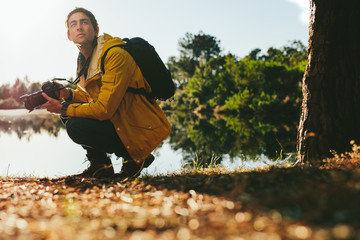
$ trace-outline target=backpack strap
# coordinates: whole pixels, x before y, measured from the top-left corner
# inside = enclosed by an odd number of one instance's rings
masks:
[[[120,47],[124,49],[124,48],[126,44],[118,44],[120,45],[115,45],[108,48],[104,53],[104,54],[101,59],[101,70],[104,75],[105,73],[105,69],[104,64],[106,56],[109,50],[115,47]]]
[[[128,87],[126,91],[127,92],[129,92],[142,95],[145,96],[150,103],[154,103],[153,102],[154,99],[152,95],[145,90],[145,88],[136,88]],[[126,44],[118,44],[120,45],[115,45],[108,48],[104,53],[101,59],[101,70],[104,75],[105,73],[105,68],[104,64],[106,56],[109,50],[115,47],[119,47],[126,50]],[[124,40],[126,40],[125,38]]]
[[[154,99],[151,94],[146,91],[145,88],[136,88],[128,87],[126,92],[129,92],[142,95],[145,96],[150,103],[153,103]]]

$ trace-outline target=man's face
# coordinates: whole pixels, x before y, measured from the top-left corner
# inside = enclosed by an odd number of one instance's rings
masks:
[[[89,18],[85,14],[81,12],[78,12],[71,15],[68,21],[68,38],[76,44],[83,45],[91,44],[95,37],[98,33],[98,28],[96,32]]]

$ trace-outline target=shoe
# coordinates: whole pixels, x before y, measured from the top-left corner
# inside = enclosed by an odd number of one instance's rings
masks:
[[[104,162],[108,162],[106,164],[94,159],[88,158],[88,159],[90,162],[90,166],[81,173],[80,174],[72,175],[72,177],[87,178],[104,178],[113,177],[114,175],[114,170],[110,160],[109,158]]]
[[[144,167],[145,168],[149,167],[154,160],[156,158],[151,154],[150,154],[139,164],[138,164],[133,160],[125,160],[121,169],[120,173],[116,174],[115,173],[116,178],[119,178],[125,181],[130,181],[134,179],[140,175],[140,174]]]

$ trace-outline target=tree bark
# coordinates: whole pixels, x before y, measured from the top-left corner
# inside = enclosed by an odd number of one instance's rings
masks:
[[[359,145],[360,137],[360,32],[360,13],[359,0],[310,0],[310,17],[308,51],[308,63],[303,78],[303,95],[302,110],[299,124],[297,145],[298,155],[297,163],[319,164],[324,157],[329,157],[331,150],[341,153],[350,150],[350,141],[355,140]]]

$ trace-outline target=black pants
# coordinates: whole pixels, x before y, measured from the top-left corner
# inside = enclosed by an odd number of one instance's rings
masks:
[[[122,157],[127,160],[130,160],[131,158],[118,135],[111,121],[109,120],[100,121],[100,120],[85,118],[73,117],[63,121],[65,124],[66,129],[69,136],[74,142],[81,145],[87,152],[87,156],[96,158],[101,159],[106,158],[107,153],[115,153],[118,157]]]

